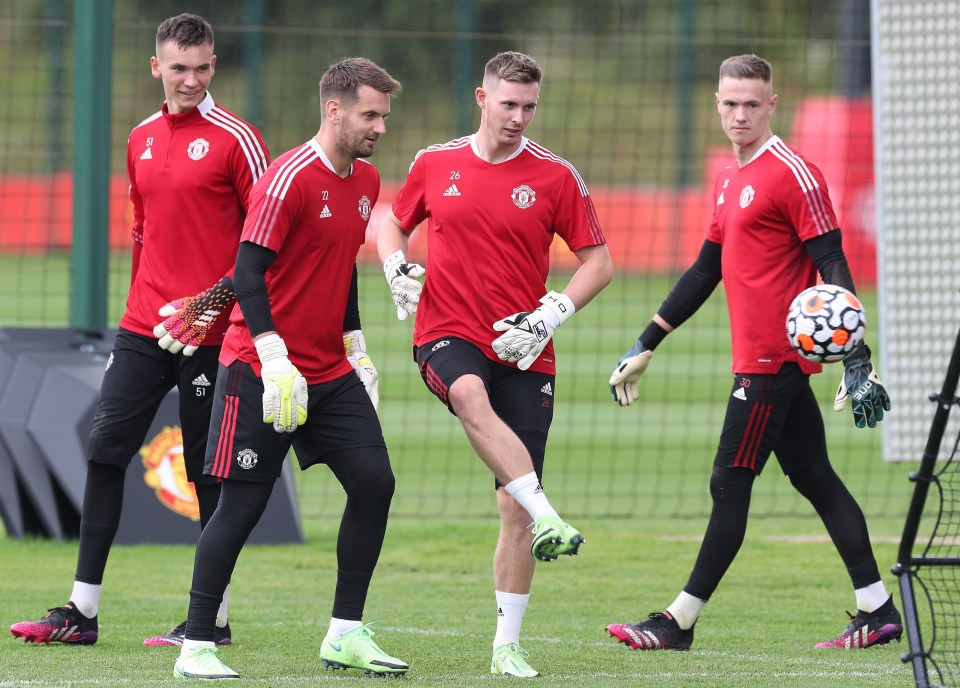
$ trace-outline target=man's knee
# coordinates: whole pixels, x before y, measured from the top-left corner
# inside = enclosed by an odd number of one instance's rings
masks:
[[[337,461],[337,465],[351,466],[350,473],[337,472],[349,497],[366,501],[372,504],[385,502],[389,504],[395,491],[396,482],[387,451],[385,447],[366,447],[346,451],[343,459]]]
[[[124,470],[143,443],[143,439],[131,438],[131,434],[116,425],[99,420],[95,423],[88,440],[88,460],[111,465]]]
[[[832,495],[838,490],[845,490],[839,477],[828,462],[818,462],[803,467],[790,473],[788,477],[795,489],[807,498],[813,500],[823,495]]]
[[[367,486],[371,494],[375,495],[378,500],[386,502],[391,501],[395,491],[396,480],[392,470],[387,470],[376,473],[371,479]]]
[[[463,375],[452,384],[448,391],[448,401],[453,411],[462,422],[467,423],[473,422],[477,417],[490,410],[489,396],[482,380],[475,375]]]
[[[729,468],[715,466],[710,479],[710,493],[715,504],[729,503],[732,499],[738,501],[749,498],[755,476],[749,469],[739,468]]]

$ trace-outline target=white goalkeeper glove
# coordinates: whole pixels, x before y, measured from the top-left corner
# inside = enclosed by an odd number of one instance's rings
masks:
[[[515,362],[520,370],[527,370],[542,352],[552,337],[555,330],[575,313],[575,305],[565,294],[550,291],[540,299],[542,305],[529,312],[519,312],[493,323],[493,329],[505,333],[493,341],[492,348],[501,360]]]
[[[653,355],[653,351],[646,349],[638,339],[631,349],[621,357],[610,378],[609,383],[613,400],[617,401],[621,406],[628,406],[639,399],[638,388],[638,380],[645,371]]]
[[[342,333],[346,357],[359,377],[375,409],[378,407],[379,396],[378,391],[378,373],[366,351],[365,339],[361,330],[355,330]]]
[[[425,270],[421,265],[414,263],[407,263],[403,252],[398,250],[387,258],[383,264],[385,276],[392,293],[392,297],[396,307],[397,316],[400,321],[404,320],[411,314],[416,312],[423,284],[413,278],[425,275]]]
[[[263,422],[272,423],[275,432],[292,432],[307,420],[308,389],[306,380],[288,358],[288,352],[284,342],[277,334],[270,334],[255,341],[255,345],[261,364],[261,376],[264,388],[262,401],[263,407]]]

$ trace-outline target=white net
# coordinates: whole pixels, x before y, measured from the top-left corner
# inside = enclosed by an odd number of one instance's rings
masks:
[[[922,455],[934,409],[928,397],[941,382],[960,319],[960,37],[960,3],[934,0],[872,0],[875,139],[878,230],[879,286],[882,344],[881,376],[890,391],[895,408],[883,424],[883,453],[886,460],[916,460]],[[958,417],[953,418],[946,435],[956,435]]]

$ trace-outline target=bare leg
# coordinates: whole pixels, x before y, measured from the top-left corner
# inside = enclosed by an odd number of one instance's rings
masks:
[[[500,520],[500,531],[494,557],[494,576],[495,586],[498,591],[525,595],[530,593],[536,562],[529,554],[532,538],[529,528],[530,518],[526,511],[501,487],[496,491]]]
[[[505,484],[534,471],[529,453],[516,435],[493,410],[484,383],[475,375],[464,375],[456,380],[449,388],[449,400],[460,421],[471,444],[478,455],[490,469],[501,483]]]

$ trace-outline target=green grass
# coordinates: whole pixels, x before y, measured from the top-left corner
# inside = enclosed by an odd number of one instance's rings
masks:
[[[756,484],[747,542],[699,624],[694,650],[688,653],[635,653],[606,638],[604,627],[613,621],[634,621],[672,601],[691,570],[710,505],[707,482],[731,380],[725,303],[721,291],[663,345],[642,383],[640,404],[623,410],[610,400],[606,380],[613,365],[657,308],[671,282],[667,278],[622,275],[557,335],[559,373],[545,482],[551,501],[588,536],[582,557],[540,566],[522,636],[534,666],[544,672],[540,686],[797,686],[910,686],[913,674],[898,659],[906,645],[850,653],[813,651],[812,644],[840,633],[854,604],[847,573],[810,506],[796,495],[773,461]],[[381,375],[381,417],[398,483],[387,541],[368,601],[367,620],[379,620],[378,636],[386,650],[412,663],[407,680],[423,686],[476,686],[499,680],[487,674],[495,617],[490,564],[497,531],[491,477],[470,449],[458,424],[424,388],[410,355],[411,322],[397,323],[377,266],[362,266],[361,309],[369,349]],[[344,494],[329,472],[319,466],[296,477],[307,543],[301,546],[249,547],[242,554],[232,585],[231,623],[237,644],[221,654],[250,684],[284,686],[361,681],[347,673],[323,674],[316,654],[328,620],[335,574],[334,543]],[[91,648],[27,646],[10,638],[0,644],[0,686],[150,686],[170,683],[175,650],[141,647],[142,638],[177,624],[185,615],[192,562],[192,547],[114,547],[106,574],[101,641]],[[838,372],[830,369],[813,382],[822,405],[834,464],[866,511],[887,588],[898,587],[890,571],[912,488],[906,466],[880,460],[880,433],[855,429],[849,416],[829,411]],[[39,618],[47,607],[66,601],[75,567],[76,543],[0,540],[0,624]],[[66,256],[0,256],[0,324],[10,326],[65,326],[68,312]],[[109,317],[114,324],[122,311],[128,276],[124,259],[111,263]]]
[[[912,673],[898,658],[906,643],[859,652],[813,651],[813,643],[837,635],[847,623],[843,610],[854,604],[846,575],[833,548],[808,521],[754,522],[742,551],[698,625],[694,649],[687,653],[632,653],[606,636],[605,625],[615,621],[634,621],[672,601],[695,558],[701,524],[687,521],[587,519],[578,524],[588,537],[582,556],[539,566],[522,636],[534,666],[542,671],[539,686],[745,686],[876,688],[911,685]],[[422,686],[478,686],[498,680],[487,673],[496,615],[489,566],[497,525],[492,519],[452,520],[393,518],[368,601],[366,621],[380,621],[375,629],[384,648],[412,664],[406,680]],[[90,648],[28,645],[10,638],[0,643],[0,686],[149,686],[171,684],[176,649],[141,647],[142,638],[178,623],[185,615],[193,548],[185,546],[114,547],[104,583],[100,641]],[[350,683],[363,680],[357,672],[323,672],[316,655],[328,620],[335,573],[335,520],[311,521],[303,546],[248,546],[242,554],[231,585],[231,621],[235,644],[220,655],[249,684],[279,686]],[[4,581],[2,624],[39,617],[48,606],[62,603],[69,592],[75,558],[75,544],[0,541],[0,574]],[[877,556],[889,562],[895,550],[887,532],[876,541]]]

